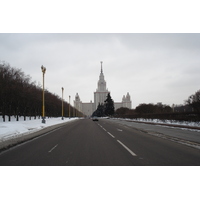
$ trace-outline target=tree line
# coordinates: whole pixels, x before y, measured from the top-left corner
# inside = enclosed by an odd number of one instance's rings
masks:
[[[119,117],[126,118],[147,118],[156,119],[154,118],[160,119],[179,120],[183,120],[190,121],[188,120],[199,121],[200,119],[200,90],[194,94],[189,96],[187,100],[185,100],[185,105],[172,105],[172,108],[171,106],[160,103],[154,104],[145,104],[145,103],[138,105],[135,109],[123,108],[125,107],[120,108],[115,111],[114,106],[114,102],[111,97],[109,92],[107,96],[107,98],[103,104],[99,104],[97,108],[94,112],[92,116],[102,117],[109,116]]]
[[[9,116],[9,122],[11,117],[12,116],[16,116],[16,120],[18,120],[19,116],[24,116],[25,121],[27,116],[33,116],[34,118],[42,116],[42,90],[41,86],[37,85],[36,86],[36,82],[32,81],[30,76],[25,74],[21,69],[14,68],[10,66],[10,64],[4,62],[0,64],[0,112],[5,122],[5,115]],[[52,93],[45,89],[45,113],[46,117],[57,117],[61,116],[62,108],[62,99],[57,95]],[[70,116],[80,116],[81,114],[79,111],[70,106]],[[64,100],[64,116],[67,117],[69,116],[69,104]]]
[[[200,90],[189,96],[187,100],[185,100],[185,105],[172,105],[172,107],[168,105],[163,105],[162,103],[156,104],[146,104],[144,103],[139,105],[134,109],[123,108],[119,108],[115,113],[115,117],[132,118],[153,118],[162,119],[181,120],[185,120],[190,121],[188,120],[199,121],[200,119]]]
[[[145,103],[138,105],[135,109],[121,108],[118,109],[115,114],[118,115],[122,115],[120,114],[125,115],[146,114],[150,114],[167,113],[172,112],[172,108],[170,106],[161,104],[162,103],[156,104],[146,104]]]
[[[186,105],[188,105],[192,107],[194,111],[199,112],[200,114],[200,91],[199,89],[196,93],[195,91],[195,94],[190,95],[186,101],[185,100]]]

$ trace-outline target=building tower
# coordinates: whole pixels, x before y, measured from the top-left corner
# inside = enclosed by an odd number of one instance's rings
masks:
[[[131,109],[132,105],[131,98],[130,100],[130,95],[128,92],[126,96],[124,95],[122,99],[122,107],[125,107]]]
[[[104,104],[107,97],[108,93],[110,93],[106,87],[106,83],[103,72],[103,68],[102,66],[103,62],[101,60],[101,67],[99,79],[97,84],[97,88],[95,93],[94,91],[94,103],[91,101],[87,103],[83,103],[80,99],[78,93],[76,94],[74,102],[74,106],[78,111],[82,112],[84,116],[91,116],[92,114],[97,108],[99,104]],[[127,95],[123,95],[122,101],[120,102],[114,102],[115,111],[116,110],[122,107],[126,107],[130,109],[131,109],[132,105],[131,97],[130,96],[128,92]]]
[[[97,86],[96,92],[94,92],[94,109],[96,110],[99,104],[104,104],[104,100],[105,101],[107,96],[109,92],[106,87],[106,82],[104,78],[103,70],[102,65],[103,62],[101,60],[100,64],[101,62],[101,69],[99,79]]]
[[[82,112],[82,103],[78,94],[78,92],[75,97],[74,106],[78,111]]]

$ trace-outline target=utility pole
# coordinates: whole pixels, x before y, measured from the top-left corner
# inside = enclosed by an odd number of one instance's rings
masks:
[[[69,97],[69,120],[70,118],[70,95]]]
[[[61,90],[62,88],[62,120],[64,120],[64,112],[63,99],[63,94],[64,88],[62,86]]]
[[[43,90],[42,101],[43,101],[42,108],[42,123],[46,123],[45,118],[45,102],[44,89],[44,77],[46,70],[46,69],[42,64],[41,68],[43,75]]]

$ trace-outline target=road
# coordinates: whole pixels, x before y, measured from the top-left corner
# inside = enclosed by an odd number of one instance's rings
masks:
[[[160,125],[154,124],[155,125],[143,123],[138,123],[130,120],[116,119],[111,119],[109,120],[123,125],[129,126],[136,129],[142,130],[145,132],[147,132],[153,134],[162,134],[166,136],[168,136],[168,138],[172,137],[175,138],[179,138],[179,139],[192,142],[197,143],[200,145],[200,130],[189,129],[189,127],[187,128],[177,127],[177,125],[175,126],[168,126],[164,124],[162,125],[158,124]]]
[[[106,119],[95,122],[89,119],[80,119],[42,135],[39,137],[23,143],[0,153],[0,165],[3,166],[200,166],[200,150],[198,149],[174,142],[170,140],[154,136],[134,128],[117,123],[112,120]]]

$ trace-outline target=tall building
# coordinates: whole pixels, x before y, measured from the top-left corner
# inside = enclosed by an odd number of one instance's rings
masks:
[[[92,114],[97,108],[99,104],[103,104],[106,99],[109,92],[106,86],[106,82],[104,78],[102,63],[103,63],[101,60],[101,69],[98,83],[97,84],[97,88],[95,93],[94,91],[94,102],[90,101],[89,103],[84,103],[81,101],[79,96],[78,93],[76,94],[74,102],[74,107],[81,112],[86,116],[91,116]],[[115,111],[116,110],[122,107],[126,107],[130,109],[132,108],[132,104],[131,99],[129,94],[128,92],[126,96],[124,95],[122,99],[122,102],[114,102]]]
[[[108,94],[109,93],[110,93],[106,87],[106,81],[105,81],[103,72],[102,65],[103,62],[101,60],[101,72],[99,78],[98,84],[97,87],[96,92],[94,92],[94,106],[95,110],[96,110],[99,104],[99,103],[101,104],[105,102],[103,101],[105,101]]]

